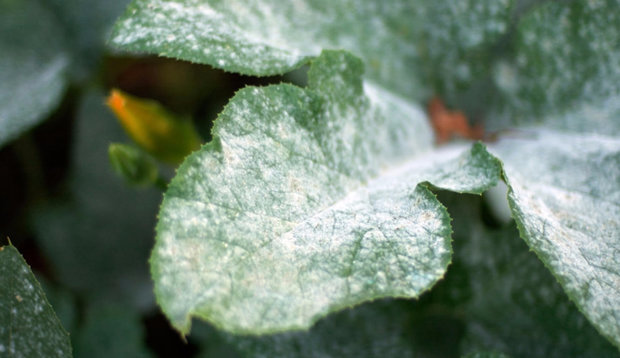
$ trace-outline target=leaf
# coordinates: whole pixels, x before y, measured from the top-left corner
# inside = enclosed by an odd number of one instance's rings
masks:
[[[507,92],[505,98],[513,107],[532,108],[532,112],[548,116],[554,113],[571,113],[586,105],[608,102],[617,102],[620,95],[620,9],[620,3],[612,0],[594,0],[596,1],[562,3],[550,2],[543,4],[524,16],[519,23],[519,30],[515,40],[516,54],[506,70],[515,72],[516,76],[499,88]]]
[[[523,1],[519,0],[464,0],[456,2],[448,0],[418,0],[413,2],[416,7],[415,16],[408,26],[416,29],[416,45],[422,66],[418,69],[418,75],[422,78],[425,85],[429,86],[443,98],[454,101],[453,94],[466,92],[469,88],[480,86],[480,81],[487,78],[494,62],[504,53],[498,43],[506,46],[506,37],[512,31],[511,21]],[[469,109],[468,105],[461,108]]]
[[[111,142],[125,140],[123,130],[105,105],[105,95],[97,92],[87,92],[84,97],[77,112],[66,197],[59,198],[34,210],[31,218],[37,243],[48,260],[58,280],[64,285],[90,299],[111,302],[121,300],[139,308],[150,308],[153,303],[152,292],[147,263],[153,240],[154,217],[162,195],[155,189],[139,191],[130,189],[116,175],[108,164],[108,147]]]
[[[361,87],[361,62],[344,52],[326,51],[311,64],[308,89],[285,84],[260,88],[249,87],[238,92],[220,115],[213,130],[214,141],[188,157],[169,186],[159,214],[157,242],[151,258],[151,265],[157,299],[174,326],[183,333],[188,333],[191,315],[201,317],[228,331],[239,333],[264,333],[306,328],[319,318],[333,311],[382,297],[416,297],[441,278],[450,260],[450,220],[443,207],[425,185],[416,185],[425,180],[438,187],[464,192],[480,193],[498,180],[499,163],[492,159],[480,144],[467,151],[461,146],[447,148],[430,155],[415,157],[395,168],[388,168],[416,153],[418,135],[411,121],[425,122],[415,108],[394,101],[401,115],[391,116],[377,105],[375,92]]]
[[[461,353],[480,352],[501,352],[514,357],[566,358],[571,357],[616,357],[618,353],[616,348],[598,333],[571,301],[555,278],[520,237],[515,224],[493,229],[483,225],[481,220],[485,212],[482,208],[480,198],[443,193],[439,197],[454,218],[454,258],[446,276],[430,293],[429,301],[433,303],[435,310],[449,311],[464,322],[464,335],[461,345]]]
[[[619,112],[620,69],[620,4],[613,0],[576,1],[468,0],[456,2],[447,0],[388,1],[332,1],[310,0],[284,3],[270,0],[238,1],[192,0],[159,1],[134,0],[115,28],[111,41],[114,46],[130,51],[156,54],[207,64],[233,72],[262,75],[288,72],[325,48],[350,50],[367,64],[367,79],[386,89],[407,97],[419,99],[436,94],[467,113],[470,118],[486,122],[488,129],[499,130],[517,123],[537,122],[552,115],[560,118],[580,112],[598,118],[592,122],[602,132]],[[588,126],[579,125],[581,131]]]
[[[210,329],[205,332],[206,325],[196,324],[190,337],[209,347],[221,337],[242,352],[244,357],[372,357],[381,356],[386,358],[456,356],[468,353],[473,356],[492,357],[615,357],[618,351],[597,333],[566,295],[555,279],[519,237],[515,224],[492,230],[481,221],[483,213],[481,197],[440,191],[438,197],[447,207],[454,220],[454,257],[445,277],[429,291],[417,300],[379,300],[335,313],[319,321],[307,331],[248,337],[232,335]]]
[[[447,102],[463,110],[471,117],[484,121],[488,129],[499,130],[518,124],[540,122],[554,115],[557,121],[550,124],[556,128],[564,126],[564,117],[576,117],[582,120],[572,122],[572,128],[581,131],[596,131],[609,134],[610,123],[615,121],[620,111],[618,106],[620,94],[620,10],[620,4],[614,0],[570,1],[495,1],[483,2],[482,11],[475,10],[480,6],[477,1],[437,1],[421,10],[423,18],[419,18],[425,31],[420,43],[427,51],[424,59],[426,79]]]
[[[111,44],[121,49],[134,52],[149,53],[205,64],[230,71],[253,75],[266,75],[281,74],[301,66],[308,58],[318,56],[323,48],[347,49],[363,59],[368,69],[368,78],[404,96],[420,96],[420,88],[413,70],[417,54],[411,30],[415,11],[415,2],[396,0],[385,4],[375,1],[359,1],[355,0],[339,1],[320,0],[291,2],[256,0],[230,1],[186,0],[165,1],[138,0],[131,3],[125,14],[116,25],[111,38]]]
[[[598,135],[570,134],[536,129],[523,139],[518,137],[505,139],[490,149],[503,161],[505,177],[509,187],[509,201],[522,237],[556,277],[568,295],[601,334],[620,348],[620,259],[618,255],[618,245],[620,238],[620,138]]]
[[[325,47],[343,47],[360,56],[369,70],[363,86],[366,92],[382,93],[384,99],[397,94],[413,98],[436,90],[451,103],[462,104],[465,111],[482,120],[492,129],[502,129],[515,123],[538,121],[552,128],[617,136],[620,128],[617,124],[619,87],[618,2],[599,0],[584,2],[540,2],[486,1],[480,2],[416,1],[403,6],[396,1],[363,19],[355,17],[373,6],[365,3],[342,7],[359,9],[350,17],[338,11],[340,2],[335,5],[309,1],[273,6],[267,1],[257,1],[237,10],[235,2],[184,1],[150,2],[135,0],[118,24],[111,41],[123,49],[160,54],[208,64],[231,71],[254,74],[281,73],[296,67]],[[507,153],[497,152],[500,160],[507,156],[506,178],[511,184],[515,166],[519,168],[521,156],[526,155],[523,162],[536,158],[537,153],[530,153],[526,140]],[[615,316],[602,317],[585,311],[586,300],[575,298],[565,280],[560,278],[569,294],[597,327],[610,339],[617,340],[618,334],[604,331]],[[551,161],[539,166],[539,171],[528,175],[548,177],[550,182],[562,182],[555,163]],[[513,205],[514,211],[538,220],[548,220],[527,202]],[[596,216],[598,222],[610,222],[615,230],[616,209],[606,212],[599,211]],[[603,270],[590,277],[616,286],[615,270],[606,275]],[[399,83],[418,83],[422,77],[427,88],[415,91],[402,87]],[[592,168],[591,177],[609,177],[605,167]],[[394,53],[373,45],[379,43],[391,44],[400,41]],[[608,248],[598,233],[593,233],[596,250]],[[528,242],[545,241],[546,233],[530,233]],[[606,193],[616,193],[618,185],[611,176]],[[609,259],[609,251],[600,255],[608,260],[605,268],[618,264],[618,259]],[[332,14],[337,14],[337,25],[322,27]],[[532,245],[555,275],[560,271],[547,262],[536,245]],[[618,295],[611,289],[599,296],[602,301]],[[346,163],[357,155],[345,154],[335,160]],[[376,24],[389,24],[386,28],[397,32],[384,32],[376,28]],[[370,29],[371,36],[358,36],[358,29]],[[379,130],[386,124],[380,123],[361,128]],[[241,101],[251,96],[249,90],[234,99]],[[360,132],[360,138],[373,138],[374,132]],[[385,16],[385,10],[393,5],[395,16]],[[229,198],[245,205],[247,196]],[[360,174],[364,172],[364,165],[353,161],[352,168],[361,167]],[[329,155],[343,148],[337,147],[323,151]],[[523,189],[527,196],[538,194],[536,190]],[[590,155],[606,155],[604,147]],[[330,92],[337,99],[346,91]],[[427,152],[430,160],[441,152]],[[264,145],[265,151],[274,151],[273,145]],[[377,66],[373,56],[383,55]],[[308,9],[319,10],[319,19]],[[194,194],[190,188],[186,188],[186,197]],[[223,149],[214,144],[210,148],[215,151]],[[182,192],[180,179],[176,192]],[[306,27],[306,19],[312,19],[311,25]],[[365,42],[372,44],[367,47],[359,44]],[[407,69],[397,64],[408,63]],[[331,129],[325,128],[328,138]]]
[[[71,357],[71,344],[69,340],[69,336],[60,323],[29,267],[16,249],[11,245],[0,247],[0,355],[14,357]]]
[[[40,284],[50,304],[54,309],[56,315],[64,328],[70,335],[76,331],[78,320],[78,306],[76,298],[74,294],[65,288],[54,284],[44,277],[39,275],[34,276]]]
[[[60,25],[51,13],[36,0],[0,0],[0,72],[0,146],[14,139],[40,122],[59,102],[66,86],[65,74],[68,67],[70,58],[65,46]]]

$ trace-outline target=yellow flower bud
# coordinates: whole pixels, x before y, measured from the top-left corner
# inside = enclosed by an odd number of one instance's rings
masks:
[[[125,130],[136,143],[155,158],[169,164],[175,165],[181,163],[188,154],[200,147],[201,139],[191,121],[177,116],[169,112],[160,104],[152,100],[142,99],[127,94],[117,89],[113,89],[106,102],[116,115]]]

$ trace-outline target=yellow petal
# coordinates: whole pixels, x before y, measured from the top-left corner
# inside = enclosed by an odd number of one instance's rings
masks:
[[[153,100],[141,99],[125,93],[117,89],[113,89],[106,102],[116,115],[127,133],[139,146],[159,160],[171,164],[179,164],[190,153],[200,147],[201,140],[191,120],[180,118],[166,110],[163,106]]]

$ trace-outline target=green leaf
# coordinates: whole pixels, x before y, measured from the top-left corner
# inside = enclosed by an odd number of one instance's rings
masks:
[[[458,2],[447,0],[417,0],[412,2],[416,5],[415,17],[408,26],[416,29],[416,46],[420,55],[422,66],[417,69],[425,84],[452,101],[451,94],[460,93],[472,87],[481,86],[480,82],[488,76],[494,62],[502,52],[497,43],[506,41],[505,37],[511,30],[511,20],[518,8],[519,0],[463,0]]]
[[[599,111],[604,111],[604,107],[610,105],[616,108],[620,93],[620,10],[620,3],[613,0],[595,0],[593,1],[578,1],[566,3],[548,2],[534,9],[521,19],[515,39],[515,54],[507,68],[498,70],[503,71],[516,72],[515,76],[505,83],[509,87],[499,85],[513,109],[523,113],[525,109],[531,109],[530,113],[535,113],[547,116],[553,113],[570,113],[580,109],[585,105],[599,105]]]
[[[576,117],[581,120],[571,122],[572,129],[603,132],[607,134],[620,113],[620,15],[620,4],[613,0],[575,1],[519,1],[509,2],[489,1],[479,5],[478,1],[434,1],[422,11],[427,19],[421,19],[426,35],[418,42],[428,50],[425,54],[421,51],[425,66],[426,80],[448,102],[464,110],[472,118],[484,121],[488,129],[496,130],[517,124],[539,122],[553,116],[558,120],[551,126],[558,127],[566,126],[564,117]],[[614,133],[619,134],[617,126]]]
[[[58,104],[66,86],[65,73],[69,64],[69,55],[66,50],[60,26],[52,14],[36,0],[0,0],[0,72],[0,146],[14,139],[40,122]]]
[[[523,138],[517,137],[501,141],[490,149],[503,161],[505,177],[509,187],[509,201],[522,237],[556,277],[568,295],[602,335],[620,347],[620,261],[618,255],[618,245],[620,238],[620,138],[599,135],[569,134],[538,129],[524,132]]]
[[[306,58],[319,55],[321,49],[346,49],[363,59],[367,67],[367,78],[385,88],[410,98],[420,98],[436,93],[465,111],[472,118],[486,122],[488,128],[499,129],[519,123],[535,122],[550,116],[573,116],[577,112],[585,113],[602,132],[620,111],[620,45],[620,4],[613,0],[573,1],[469,0],[456,2],[447,0],[340,1],[310,0],[283,3],[271,0],[242,1],[188,0],[160,1],[134,0],[125,14],[117,24],[111,40],[112,44],[125,50],[156,54],[207,64],[230,71],[261,75],[287,72],[303,63]]]
[[[69,340],[69,336],[62,326],[48,302],[39,284],[36,280],[29,267],[16,249],[11,245],[0,247],[0,355],[9,357],[71,357],[71,344]]]
[[[76,331],[78,320],[78,305],[75,295],[64,287],[54,284],[44,277],[40,275],[35,276],[40,284],[50,304],[54,309],[56,315],[67,332],[71,334]]]
[[[121,49],[135,52],[150,53],[206,64],[229,71],[255,75],[281,74],[298,67],[310,57],[318,56],[322,49],[347,49],[363,59],[368,69],[368,78],[403,95],[410,96],[420,95],[420,88],[416,75],[413,71],[417,55],[411,27],[415,12],[415,2],[395,0],[385,4],[377,1],[341,1],[319,0],[289,2],[267,0],[237,1],[182,0],[168,1],[137,0],[131,3],[123,17],[119,20],[111,37],[111,43]]]
[[[417,157],[420,135],[425,141],[425,133],[416,131],[426,121],[415,108],[398,101],[379,107],[375,90],[361,87],[361,62],[344,52],[326,51],[311,65],[308,89],[285,84],[260,88],[249,87],[239,91],[219,116],[213,131],[214,140],[184,162],[169,187],[159,214],[157,242],[150,262],[158,301],[175,327],[185,334],[189,331],[191,315],[209,320],[219,327],[236,333],[263,333],[306,328],[319,318],[333,311],[382,297],[416,297],[441,278],[450,260],[450,220],[444,208],[422,182],[430,181],[434,186],[464,192],[478,193],[495,184],[499,176],[499,164],[478,144],[469,151],[461,145]]]
[[[34,210],[32,217],[37,243],[47,258],[58,280],[66,286],[92,299],[105,301],[122,300],[138,307],[150,308],[153,303],[152,288],[149,278],[147,260],[153,240],[154,218],[162,195],[155,189],[137,191],[129,188],[116,175],[108,164],[108,147],[111,142],[127,140],[121,127],[105,105],[105,97],[102,93],[88,92],[79,106],[74,131],[74,144],[72,149],[66,197],[60,198]]]
[[[212,65],[226,70],[261,75],[288,71],[318,54],[321,48],[345,48],[360,56],[369,70],[365,84],[349,83],[351,88],[334,86],[339,90],[311,83],[308,91],[325,90],[324,103],[349,98],[351,93],[363,88],[376,107],[385,101],[400,114],[384,113],[385,118],[400,118],[408,105],[392,95],[414,96],[436,91],[491,127],[500,128],[517,123],[537,121],[554,128],[618,136],[620,65],[618,3],[611,0],[571,2],[484,1],[480,2],[416,1],[404,5],[397,1],[385,6],[364,2],[355,6],[338,2],[303,1],[277,6],[268,1],[256,1],[238,8],[236,2],[199,1],[151,1],[135,0],[116,28],[111,42],[123,49],[159,54]],[[604,317],[585,307],[596,301],[611,300],[606,313],[619,295],[612,289],[605,289],[595,299],[575,294],[570,286],[590,283],[578,272],[559,274],[562,261],[547,260],[535,241],[546,242],[549,233],[522,230],[526,238],[577,304],[606,337],[617,343],[618,311]],[[346,151],[347,145],[325,146],[343,133],[348,124],[346,110],[325,112],[342,121],[334,130],[327,126],[313,125],[321,116],[310,110],[312,121],[301,124],[316,131],[322,159],[336,163],[335,168],[348,175],[352,173],[364,184],[379,172],[367,172],[367,162],[359,161],[360,152]],[[597,243],[588,248],[606,263],[588,279],[605,282],[610,287],[616,287],[618,259],[613,258],[613,242],[600,238],[605,229],[617,241],[617,206],[607,211],[599,210],[595,216],[603,231],[585,233]],[[508,151],[497,150],[498,157],[507,161],[505,175],[509,183],[520,183],[519,173],[513,169],[538,157],[527,140],[513,146],[501,141],[497,148],[510,147]],[[241,91],[231,103],[230,112],[237,102],[255,103],[262,96],[272,95],[275,102],[281,97],[293,97],[291,86],[269,87],[253,94],[248,90]],[[263,148],[244,158],[247,163],[269,152],[268,161],[287,148],[298,147],[296,142],[280,144],[279,130],[273,128]],[[190,179],[179,179],[177,187],[168,194],[183,198],[208,196],[217,191],[209,178],[199,189],[193,189]],[[550,159],[525,176],[530,179],[542,176],[553,186],[572,174],[558,171],[556,162]],[[609,174],[609,165],[617,165],[611,154],[611,164],[591,168],[591,178],[606,178],[604,193],[617,193],[618,182],[615,172]],[[235,151],[221,145],[218,138],[201,152],[223,153],[210,162],[227,164],[245,157],[229,157]],[[283,186],[272,192],[261,187],[255,190],[269,204],[273,198],[289,204],[288,211],[294,212],[297,203],[282,195],[292,186]],[[516,215],[528,216],[533,221],[549,221],[547,213],[540,213],[537,206],[524,202],[512,205]],[[366,153],[375,153],[381,164],[398,162],[406,151],[391,151],[397,158],[383,152],[389,145],[372,146],[369,142]],[[376,122],[355,127],[360,138],[371,138],[391,124]],[[247,206],[249,194],[227,189],[224,202],[236,202],[237,206]],[[233,185],[256,183],[255,178],[272,179],[261,170],[248,172]],[[235,131],[240,138],[231,148],[245,147],[254,124]],[[182,169],[179,175],[202,180],[198,170]],[[445,165],[434,156],[444,156],[444,151],[424,154],[439,167]],[[582,234],[569,227],[563,229],[569,241]],[[608,148],[596,148],[589,156],[608,156]],[[538,195],[539,188],[529,186],[521,191],[527,195]],[[231,234],[220,229],[218,218],[213,237]],[[188,327],[187,316],[179,314],[174,320]],[[226,130],[225,118],[235,117],[225,111],[219,124]],[[154,260],[154,273],[168,265]],[[346,189],[348,185],[330,177],[329,182]],[[225,222],[234,221],[236,209],[232,207]],[[428,87],[421,90],[415,88],[421,77]],[[202,165],[194,156],[185,167]],[[582,225],[569,216],[569,221],[558,225]],[[417,140],[429,141],[430,135],[416,135]],[[264,111],[274,118],[280,118],[282,113]],[[325,77],[339,77],[327,71]],[[421,152],[410,149],[412,157]],[[222,178],[215,187],[224,187]],[[326,195],[338,198],[337,191]],[[480,162],[490,164],[494,160],[486,159]],[[181,233],[188,228],[178,224]],[[489,178],[490,172],[477,178]],[[249,205],[249,210],[263,207]],[[260,238],[264,233],[252,231]],[[218,166],[209,164],[208,171]]]
[[[502,228],[491,229],[480,221],[484,214],[479,198],[459,196],[449,193],[443,193],[439,197],[454,218],[454,260],[445,278],[429,294],[436,310],[451,310],[454,315],[463,321],[465,330],[461,346],[461,353],[480,352],[501,352],[514,357],[566,358],[571,357],[616,357],[618,353],[616,348],[597,332],[571,301],[555,278],[519,236],[515,223]]]
[[[483,212],[481,197],[440,192],[438,197],[447,207],[454,220],[454,258],[444,278],[430,291],[417,300],[380,300],[338,312],[320,320],[308,331],[292,332],[254,337],[230,335],[210,329],[205,332],[205,325],[196,324],[190,337],[209,347],[223,338],[247,357],[372,357],[381,356],[386,358],[456,356],[460,354],[476,352],[482,357],[585,357],[617,357],[617,350],[600,335],[570,301],[555,279],[520,238],[514,224],[498,229],[491,229],[482,222]]]

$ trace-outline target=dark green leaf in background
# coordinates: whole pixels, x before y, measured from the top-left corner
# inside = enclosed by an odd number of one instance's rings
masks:
[[[71,346],[68,333],[64,329],[47,300],[44,293],[29,267],[16,249],[11,245],[0,247],[0,356],[5,357],[26,358],[53,357],[62,358],[71,357]]]
[[[154,159],[140,149],[134,146],[121,143],[111,143],[108,149],[109,159],[110,165],[119,177],[125,180],[126,184],[142,187],[152,186],[157,182],[158,176],[158,169]]]
[[[0,0],[0,146],[17,137],[43,120],[57,105],[66,87],[66,73],[70,64],[70,54],[59,21],[50,10],[36,0]]]
[[[415,5],[414,17],[409,26],[415,29],[416,37],[415,43],[423,65],[417,69],[417,75],[423,78],[423,84],[450,101],[455,99],[451,95],[483,87],[493,63],[501,52],[502,48],[498,45],[506,42],[505,36],[511,31],[511,20],[518,0],[474,0],[448,1],[418,0],[412,1]],[[481,105],[488,105],[488,101],[476,101]]]
[[[73,338],[77,329],[79,320],[79,307],[75,296],[66,288],[51,282],[41,275],[35,273],[37,279],[41,285],[51,306],[52,306],[62,325],[69,334]]]

